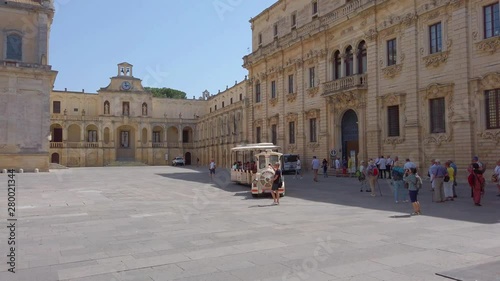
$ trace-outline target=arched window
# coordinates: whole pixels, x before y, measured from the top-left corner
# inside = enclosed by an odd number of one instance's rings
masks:
[[[142,106],[142,114],[143,116],[147,116],[148,114],[148,107],[147,103],[143,103]]]
[[[334,79],[340,79],[341,77],[341,62],[340,51],[336,51],[334,54],[334,59],[333,63],[334,67]]]
[[[358,62],[358,74],[363,74],[367,72],[367,50],[365,41],[362,41],[358,46],[357,60]]]
[[[353,73],[353,51],[351,46],[348,46],[345,52],[345,76],[351,76]]]
[[[104,104],[104,114],[106,115],[110,114],[110,105],[109,101],[105,101]]]
[[[22,61],[22,38],[20,35],[16,34],[8,34],[6,40],[6,59],[9,60],[13,60]]]

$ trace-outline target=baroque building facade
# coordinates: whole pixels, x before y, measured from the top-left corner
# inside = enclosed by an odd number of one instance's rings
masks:
[[[49,97],[57,74],[48,63],[49,59],[48,45],[50,27],[53,21],[54,11],[52,1],[14,0],[5,0],[0,3],[0,132],[0,169],[20,169],[33,170],[37,168],[47,172],[49,164],[48,158],[49,152],[49,128],[50,124],[49,107]]]
[[[148,165],[170,165],[174,157],[183,156],[187,165],[208,164],[212,159],[222,167],[229,167],[231,161],[230,148],[245,142],[248,128],[245,122],[248,110],[248,100],[246,96],[247,81],[238,82],[213,96],[206,90],[198,100],[160,98],[152,97],[151,93],[145,90],[140,79],[133,76],[133,65],[126,63],[122,63],[118,65],[117,75],[111,78],[110,84],[94,93],[63,91],[52,91],[50,98],[51,123],[50,128],[50,162],[70,167],[106,166],[115,162],[141,162]]]
[[[9,102],[0,104],[0,168],[47,169],[50,162],[72,167],[104,166],[115,161],[135,161],[153,165],[168,165],[175,156],[185,156],[187,163],[207,165],[212,158],[222,167],[231,166],[230,148],[242,143],[272,142],[282,147],[282,152],[300,154],[306,169],[313,155],[327,160],[332,153],[342,157],[354,156],[357,161],[387,155],[409,158],[426,168],[430,158],[453,159],[464,168],[475,154],[491,167],[500,156],[500,20],[499,0],[296,0],[280,0],[251,19],[252,37],[252,53],[243,58],[243,65],[248,71],[248,77],[216,95],[205,91],[200,99],[186,100],[156,98],[143,88],[141,80],[133,76],[133,65],[121,63],[109,85],[94,93],[51,90],[56,74],[48,63],[48,35],[54,12],[50,1],[14,0],[0,4],[0,22],[3,28],[0,47],[0,95]]]
[[[499,106],[500,94],[500,31],[498,0],[439,0],[435,1],[333,0],[294,1],[280,0],[251,20],[253,52],[244,57],[244,67],[248,69],[251,86],[248,91],[251,108],[248,122],[253,126],[249,139],[272,141],[283,147],[284,151],[298,153],[309,163],[313,155],[328,159],[331,153],[341,157],[356,156],[357,161],[389,155],[409,158],[426,168],[431,158],[453,159],[464,168],[476,154],[491,167],[500,156],[498,147],[500,140]]]

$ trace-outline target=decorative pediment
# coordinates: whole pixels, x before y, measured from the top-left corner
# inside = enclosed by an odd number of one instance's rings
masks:
[[[298,114],[296,113],[291,112],[287,114],[286,117],[286,121],[289,122],[293,122],[298,120]]]
[[[268,124],[272,125],[270,124],[277,124],[279,121],[279,114],[276,114],[272,116],[267,119],[268,123]]]
[[[293,144],[289,144],[287,147],[287,151],[292,153],[296,151],[297,151],[297,145]]]
[[[255,127],[262,127],[263,125],[264,124],[262,119],[258,119],[254,121],[254,123]]]
[[[390,93],[380,97],[382,107],[401,104],[401,98],[405,96],[407,94],[403,93]]]
[[[320,144],[317,142],[313,143],[309,143],[308,145],[308,149],[309,147],[310,151],[315,152],[316,149],[320,147]]]
[[[433,83],[435,84],[430,84],[427,88],[421,89],[421,92],[423,92],[423,98],[427,100],[430,99],[438,98],[440,97],[451,96],[453,89],[454,84],[453,83],[447,84],[443,84]]]
[[[489,73],[480,79],[479,85],[479,89],[481,93],[486,90],[500,88],[500,73],[496,72],[492,73]]]
[[[312,109],[305,112],[305,114],[307,119],[319,118],[320,116],[320,110],[318,109]]]
[[[348,108],[356,108],[364,106],[364,99],[362,93],[359,91],[348,91],[344,92],[341,92],[334,95],[330,97],[328,101],[329,103],[334,105],[334,109],[336,110],[340,110]]]
[[[438,134],[433,134],[428,137],[424,139],[424,143],[427,144],[435,144],[438,146],[439,146],[443,143],[452,141],[452,134],[450,133],[440,133]]]

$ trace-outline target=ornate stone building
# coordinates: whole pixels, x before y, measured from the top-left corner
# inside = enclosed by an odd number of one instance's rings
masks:
[[[469,162],[472,156],[477,155],[491,167],[500,156],[499,144],[500,140],[500,25],[498,0],[424,0],[420,1],[358,0],[306,0],[298,1],[280,0],[251,20],[252,30],[253,52],[244,58],[244,66],[249,72],[248,96],[251,108],[248,121],[252,126],[249,137],[250,141],[272,141],[283,147],[285,152],[295,152],[302,155],[308,164],[313,155],[327,159],[330,151],[334,150],[344,157],[356,154],[357,160],[386,155],[409,157],[425,168],[430,158],[455,159],[462,168]]]
[[[37,168],[43,171],[48,170],[50,116],[49,115],[49,97],[57,72],[53,71],[48,63],[49,56],[48,49],[49,30],[54,16],[52,1],[16,0],[5,0],[0,3],[0,141],[0,169],[20,169],[33,170]]]
[[[57,91],[52,92],[50,99],[51,103],[51,124],[50,161],[70,167],[99,166],[107,165],[116,161],[133,161],[140,162],[150,165],[160,165],[171,164],[172,159],[177,156],[184,156],[188,165],[201,156],[195,149],[195,132],[200,116],[207,115],[206,100],[188,100],[156,98],[149,92],[144,90],[140,79],[133,77],[133,66],[127,63],[118,64],[117,76],[111,78],[110,84],[96,93]]]

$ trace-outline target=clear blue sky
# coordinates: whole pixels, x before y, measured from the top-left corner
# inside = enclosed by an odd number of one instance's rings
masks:
[[[59,71],[54,88],[59,91],[65,89],[79,91],[94,92],[109,84],[109,78],[117,74],[117,64],[125,61],[134,65],[134,76],[143,80],[143,86],[167,87],[185,91],[189,98],[199,97],[206,88],[213,94],[225,89],[226,85],[232,86],[236,80],[241,81],[248,72],[242,67],[242,58],[251,48],[251,31],[249,19],[277,1],[275,0],[185,0],[180,1],[166,0],[133,1],[129,0],[55,0],[56,12],[51,31],[50,46],[50,63],[55,70]]]

